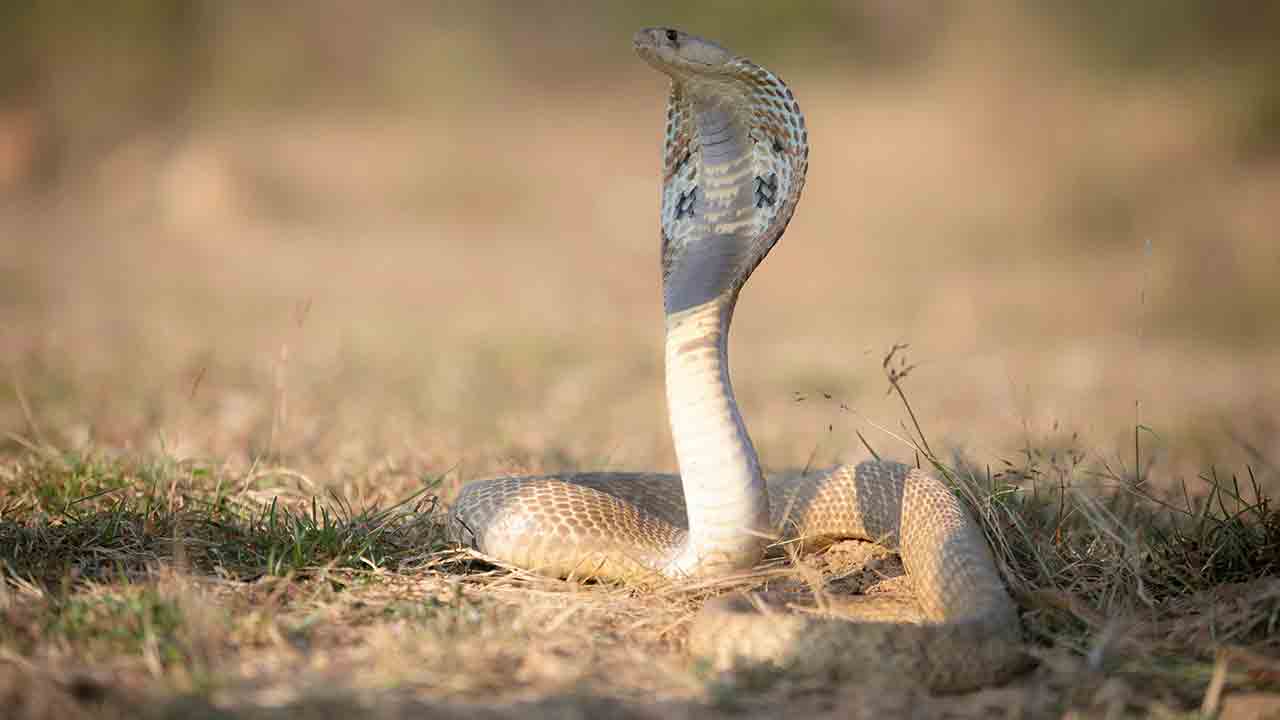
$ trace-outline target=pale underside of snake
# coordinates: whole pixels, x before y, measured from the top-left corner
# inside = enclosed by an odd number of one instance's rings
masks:
[[[790,89],[773,73],[706,40],[666,27],[637,32],[635,52],[670,78],[661,207],[662,267],[666,325],[665,368],[668,413],[680,475],[618,472],[499,478],[467,484],[454,503],[451,527],[456,539],[501,562],[549,575],[646,583],[732,574],[753,568],[778,540],[791,539],[807,550],[846,538],[877,542],[899,553],[915,591],[918,608],[869,604],[837,618],[814,613],[762,612],[740,598],[709,601],[690,628],[690,650],[722,669],[755,662],[818,672],[905,674],[936,690],[959,690],[1003,680],[1024,665],[1018,615],[998,573],[985,538],[953,493],[929,471],[878,460],[805,473],[783,473],[766,479],[731,389],[727,354],[728,330],[738,295],[749,276],[782,235],[797,205],[808,165],[808,139],[803,116]]]

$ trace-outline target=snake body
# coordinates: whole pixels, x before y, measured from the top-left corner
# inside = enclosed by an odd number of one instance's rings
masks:
[[[807,473],[786,473],[766,479],[731,390],[727,354],[728,331],[738,295],[748,277],[782,235],[798,203],[808,164],[808,132],[792,92],[775,74],[709,41],[666,27],[637,32],[633,44],[640,57],[670,77],[661,208],[662,265],[666,331],[665,360],[668,412],[680,474],[596,473],[491,479],[466,485],[454,502],[451,526],[457,539],[500,561],[553,576],[646,582],[729,574],[753,567],[777,538],[798,539],[805,549],[848,538],[874,541],[898,552],[913,583],[923,622],[904,622],[912,614],[894,606],[855,611],[855,622],[812,614],[762,613],[738,600],[711,601],[696,620],[690,635],[691,650],[722,668],[753,661],[823,671],[843,667],[850,673],[887,669],[909,673],[937,690],[962,689],[1000,680],[1022,666],[1018,614],[998,574],[985,538],[950,490],[931,474],[908,466],[876,460]]]

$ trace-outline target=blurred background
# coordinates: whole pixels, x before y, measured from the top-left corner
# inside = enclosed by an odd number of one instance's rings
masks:
[[[100,452],[161,452],[240,466],[277,462],[320,484],[357,476],[449,474],[448,486],[491,472],[674,467],[662,393],[657,213],[666,80],[632,56],[629,37],[640,26],[668,24],[714,39],[781,74],[807,112],[812,148],[808,189],[787,235],[753,279],[740,303],[732,349],[736,387],[766,466],[778,468],[861,456],[860,431],[880,454],[906,458],[901,400],[888,396],[882,360],[896,343],[908,343],[906,391],[930,441],[993,468],[1064,462],[1175,482],[1215,468],[1275,479],[1280,457],[1280,56],[1280,3],[1195,0],[926,2],[690,3],[151,1],[94,4],[19,0],[0,7],[0,453],[35,443]]]

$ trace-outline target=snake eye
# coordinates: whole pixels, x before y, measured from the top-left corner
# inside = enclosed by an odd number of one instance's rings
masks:
[[[665,31],[666,39],[674,45],[678,43],[678,34],[676,30],[672,29],[668,29]]]

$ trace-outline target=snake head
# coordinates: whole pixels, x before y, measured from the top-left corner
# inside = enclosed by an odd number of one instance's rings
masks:
[[[704,74],[731,61],[735,56],[723,47],[709,40],[673,28],[656,27],[639,30],[633,38],[633,46],[638,55],[655,68],[679,81],[685,79],[691,74]]]

